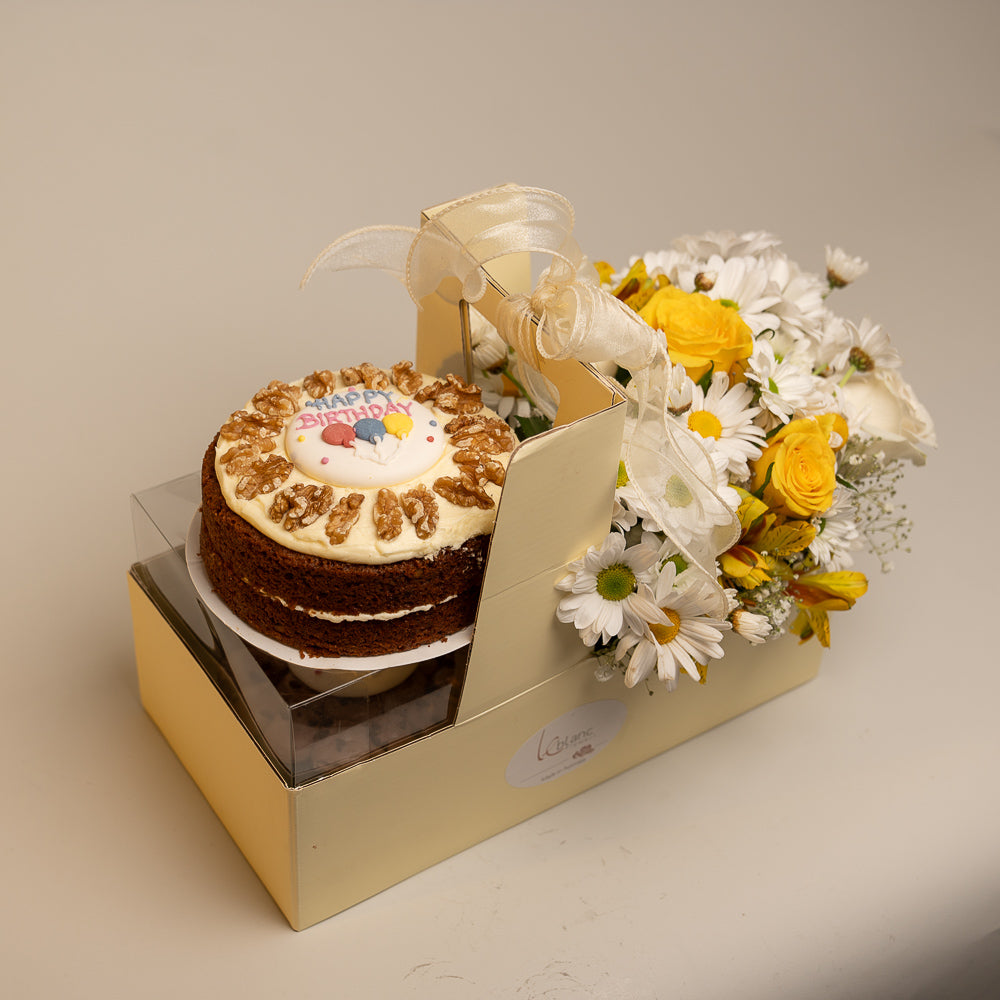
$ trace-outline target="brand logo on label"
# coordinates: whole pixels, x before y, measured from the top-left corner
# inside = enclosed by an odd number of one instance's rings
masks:
[[[580,706],[542,727],[519,748],[509,763],[505,774],[507,782],[515,787],[532,787],[557,778],[585,763],[606,746],[617,734],[625,720],[627,709],[623,702],[607,699]]]

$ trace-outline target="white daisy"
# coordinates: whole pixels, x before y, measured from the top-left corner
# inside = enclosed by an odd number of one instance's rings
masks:
[[[508,346],[499,335],[495,327],[477,310],[470,308],[470,337],[472,350],[473,364],[476,369],[485,372],[503,365],[507,361]]]
[[[486,403],[506,419],[512,415],[527,417],[536,410],[551,419],[555,417],[558,405],[558,392],[550,381],[523,361],[517,353],[503,341],[496,329],[483,315],[470,307],[470,336],[473,366],[477,373],[475,380],[496,404]],[[519,399],[511,394],[512,385],[517,388]]]
[[[834,572],[848,569],[853,563],[852,551],[859,549],[862,544],[858,523],[858,513],[855,492],[838,485],[834,492],[832,503],[821,519],[818,532],[808,548],[809,552],[825,572]]]
[[[631,482],[627,482],[616,489],[615,498],[616,505],[620,504],[633,516],[639,521],[641,520],[643,529],[647,531],[657,531],[662,530],[649,511],[643,504],[637,491]]]
[[[793,340],[809,337],[818,340],[827,310],[823,300],[828,286],[816,275],[803,271],[782,253],[769,251],[763,258],[770,279],[781,298],[770,310],[779,320],[779,331]]]
[[[852,336],[844,319],[832,313],[827,313],[821,326],[818,338],[814,342],[801,340],[800,344],[804,348],[807,344],[812,361],[812,370],[818,374],[831,375],[835,372],[835,363],[838,357],[847,353],[852,345]]]
[[[729,483],[726,455],[721,452],[712,452],[701,435],[691,432],[681,423],[673,421],[675,433],[664,457],[665,467],[657,470],[651,481],[637,484],[630,481],[616,491],[618,498],[639,517],[645,530],[664,533],[682,547],[702,546],[711,539],[713,529],[731,524],[740,503],[739,496]],[[625,441],[632,439],[629,421],[626,421]],[[648,503],[656,503],[657,511],[650,510]],[[712,493],[705,490],[701,486],[708,486]]]
[[[470,308],[470,334],[473,367],[475,371],[475,381],[483,391],[483,402],[505,420],[514,415],[528,417],[531,411],[530,403],[522,397],[507,393],[508,385],[500,372],[510,360],[510,350],[491,323],[476,310]]]
[[[732,613],[730,620],[734,631],[751,644],[761,644],[771,635],[773,630],[771,624],[765,616],[753,613],[744,608],[738,608]]]
[[[731,231],[710,232],[698,236],[683,236],[674,240],[672,245],[674,249],[697,259],[706,260],[716,254],[724,259],[737,256],[746,256],[755,257],[780,244],[780,240],[772,234],[761,231],[752,231],[738,235]]]
[[[767,431],[779,423],[787,423],[792,417],[824,412],[832,407],[832,396],[826,389],[822,380],[812,374],[809,351],[794,348],[778,361],[770,341],[762,338],[755,342],[753,353],[748,361],[746,378],[760,387],[759,406],[771,416],[759,421]]]
[[[701,677],[700,669],[710,660],[722,658],[724,654],[721,644],[723,633],[731,628],[729,622],[713,618],[706,613],[715,603],[716,597],[707,584],[693,584],[685,588],[676,588],[676,564],[667,561],[660,573],[653,590],[654,602],[660,613],[659,620],[645,620],[640,630],[629,631],[619,642],[616,659],[621,660],[629,655],[625,678],[626,686],[632,687],[644,680],[655,668],[660,679],[670,691],[676,687],[679,667],[698,681]]]
[[[623,533],[627,533],[630,529],[636,525],[638,521],[638,515],[627,507],[616,495],[614,502],[614,507],[612,513],[612,526]]]
[[[489,377],[480,375],[476,380],[477,384],[482,388],[482,400],[484,405],[495,412],[506,421],[511,417],[530,417],[532,413],[531,402],[520,396],[509,395],[503,392],[502,380],[496,375],[496,383]]]
[[[839,247],[831,248],[828,244],[825,249],[825,255],[827,278],[830,288],[842,288],[864,275],[869,269],[868,263],[859,257],[852,257]]]
[[[709,450],[725,457],[725,467],[728,474],[738,480],[749,476],[748,461],[759,456],[763,448],[765,431],[754,423],[754,419],[760,412],[759,407],[753,406],[753,391],[748,385],[740,383],[730,386],[728,374],[716,372],[706,393],[699,384],[694,387],[691,407],[679,420],[688,430],[701,436]]]
[[[680,274],[696,262],[691,256],[676,250],[666,250],[655,252],[649,252],[643,255],[642,259],[649,277],[654,278],[664,274],[672,284],[678,284]],[[639,258],[634,256],[629,262],[630,268]],[[625,272],[618,279],[624,278]]]
[[[680,414],[689,409],[692,403],[695,387],[695,383],[687,376],[685,366],[678,364],[671,366],[663,387],[665,405],[668,411],[673,414]]]
[[[656,407],[670,412],[675,415],[683,412],[690,407],[695,383],[688,377],[684,366],[665,359],[654,367],[648,370],[649,381],[646,389],[647,395],[646,404],[650,407]],[[636,404],[640,403],[640,393],[637,381],[632,381],[624,389],[624,394]],[[634,419],[626,418],[626,437],[630,436],[635,427]]]
[[[832,367],[839,373],[854,373],[867,374],[876,370],[901,367],[902,359],[898,351],[891,343],[888,336],[879,324],[875,324],[865,317],[859,326],[849,321],[844,321],[844,328],[846,332],[846,346],[832,359]]]
[[[781,302],[782,298],[770,281],[767,269],[759,259],[747,257],[730,258],[719,272],[715,283],[710,292],[710,296],[720,301],[735,303],[740,314],[755,336],[767,329],[774,329],[778,323],[772,309]]]
[[[600,547],[591,547],[584,556],[568,565],[569,574],[556,584],[557,589],[569,592],[570,596],[560,599],[556,615],[561,622],[574,624],[586,645],[592,647],[600,640],[607,644],[626,628],[634,630],[642,628],[645,621],[658,616],[657,608],[651,601],[649,579],[656,560],[657,548],[645,541],[627,548],[624,536],[619,531],[612,531]]]

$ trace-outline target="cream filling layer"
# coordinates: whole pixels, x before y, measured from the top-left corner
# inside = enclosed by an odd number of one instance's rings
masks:
[[[268,595],[261,591],[262,595],[278,602],[285,607],[298,612],[333,623],[377,621],[389,621],[399,619],[417,612],[429,611],[454,599],[457,595],[449,596],[437,604],[422,605],[400,611],[371,614],[347,615],[337,615],[325,612],[307,609],[297,605],[293,606],[279,597]]]

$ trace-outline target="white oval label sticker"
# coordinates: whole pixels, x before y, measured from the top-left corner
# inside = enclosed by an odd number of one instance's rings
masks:
[[[514,787],[526,788],[536,786],[559,777],[587,762],[616,736],[625,721],[627,709],[623,702],[613,699],[606,699],[579,706],[554,720],[534,733],[518,750],[509,762],[505,774],[507,782]]]

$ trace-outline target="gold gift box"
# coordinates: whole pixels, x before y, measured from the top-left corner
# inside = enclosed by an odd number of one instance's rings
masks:
[[[199,481],[194,475],[132,498],[139,556],[128,574],[142,703],[293,927],[302,930],[464,849],[814,677],[821,650],[785,639],[756,649],[734,640],[705,685],[682,681],[673,693],[625,688],[620,680],[601,683],[574,627],[556,622],[557,583],[571,561],[607,536],[626,404],[611,384],[586,364],[546,362],[542,371],[559,390],[559,416],[553,430],[520,443],[511,459],[498,509],[471,646],[422,665],[412,679],[392,691],[352,697],[347,688],[321,693],[305,691],[203,609],[188,578],[184,558],[186,527],[197,510]],[[457,298],[446,285],[420,304],[415,358],[422,371],[461,370],[461,320]],[[488,319],[507,291],[530,291],[529,261],[513,256],[489,267],[489,291],[476,306]],[[447,205],[424,211],[431,219]]]

